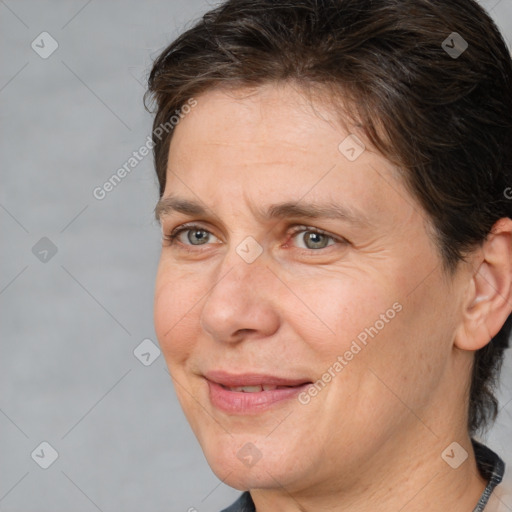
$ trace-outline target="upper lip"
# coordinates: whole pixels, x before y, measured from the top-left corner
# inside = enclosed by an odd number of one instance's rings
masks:
[[[308,378],[294,378],[294,379],[259,373],[231,374],[227,372],[219,370],[205,372],[204,376],[207,380],[229,387],[266,385],[277,386],[295,386],[311,382]]]

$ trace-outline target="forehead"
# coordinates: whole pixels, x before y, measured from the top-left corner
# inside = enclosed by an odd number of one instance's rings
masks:
[[[180,149],[184,137],[188,138],[192,129],[197,142],[195,149],[200,152],[205,145],[212,147],[217,145],[226,146],[243,144],[257,148],[261,152],[269,149],[280,151],[284,154],[288,151],[301,154],[310,153],[307,142],[311,137],[315,137],[317,146],[321,137],[325,146],[336,144],[343,131],[335,120],[337,114],[326,98],[313,100],[295,87],[284,83],[264,85],[256,89],[220,90],[210,90],[197,97],[197,105],[179,124],[175,130],[170,149],[172,155],[174,148]],[[326,134],[331,134],[329,138],[325,139]]]
[[[182,197],[215,200],[215,196],[233,200],[237,197],[252,197],[255,202],[277,203],[286,200],[293,202],[303,198],[315,202],[327,200],[333,202],[340,201],[349,209],[356,206],[375,214],[390,213],[386,203],[391,201],[408,202],[410,206],[415,202],[404,189],[394,166],[368,144],[359,130],[338,122],[339,115],[328,101],[313,101],[295,88],[285,84],[262,87],[256,90],[225,91],[213,90],[196,97],[197,105],[177,125],[170,144],[165,195],[178,193]]]

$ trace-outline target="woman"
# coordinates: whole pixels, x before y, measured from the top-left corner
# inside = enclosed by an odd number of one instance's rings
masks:
[[[299,0],[295,1],[231,0],[214,9],[161,53],[150,74],[148,94],[157,102],[152,141],[161,194],[155,213],[162,225],[163,244],[155,291],[155,327],[180,403],[213,471],[224,483],[246,492],[227,511],[464,511],[498,510],[495,489],[505,470],[501,458],[474,438],[496,417],[497,403],[492,393],[510,331],[512,258],[512,205],[506,188],[512,181],[512,62],[503,38],[485,11],[473,0]]]

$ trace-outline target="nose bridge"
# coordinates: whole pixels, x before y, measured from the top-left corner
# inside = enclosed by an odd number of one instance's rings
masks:
[[[261,257],[251,263],[247,263],[237,252],[236,249],[230,249],[219,268],[216,278],[208,294],[206,302],[226,301],[230,302],[232,298],[237,298],[236,304],[232,304],[230,307],[241,307],[251,302],[257,297],[261,297],[261,288],[264,283],[264,274],[268,271]]]
[[[266,264],[263,246],[257,240],[251,236],[246,236],[241,240],[234,244],[230,244],[219,267],[216,284],[213,289],[212,292],[217,288],[232,287],[234,291],[241,293],[250,292],[254,297],[254,292],[259,293],[257,284],[263,284],[264,276],[270,271],[266,268]]]

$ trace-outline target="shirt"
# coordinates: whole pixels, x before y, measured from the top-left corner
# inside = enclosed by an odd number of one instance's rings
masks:
[[[482,476],[488,483],[476,506],[472,512],[480,512],[484,511],[490,496],[496,486],[502,481],[505,469],[505,465],[502,459],[490,449],[476,440],[471,439],[478,468]],[[256,512],[254,503],[248,491],[246,491],[230,506],[220,512]]]

